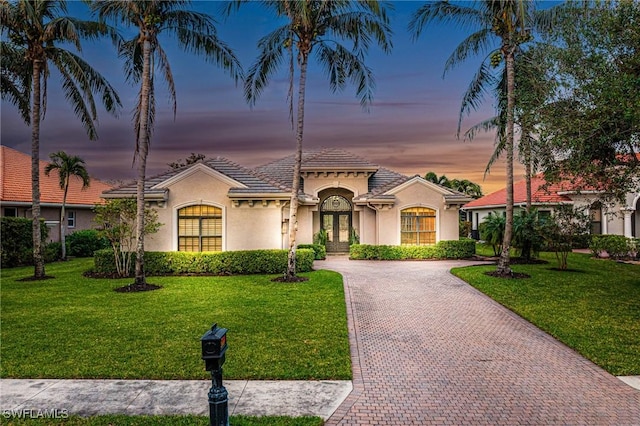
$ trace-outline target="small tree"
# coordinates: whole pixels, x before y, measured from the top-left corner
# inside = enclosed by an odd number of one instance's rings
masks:
[[[555,252],[558,263],[559,270],[567,270],[567,261],[568,255],[572,250],[574,244],[580,237],[589,233],[590,225],[590,219],[584,208],[578,208],[571,205],[559,205],[554,211],[549,219],[545,221],[543,228],[543,235],[548,247]]]
[[[61,259],[66,261],[66,216],[65,212],[66,208],[66,202],[71,179],[74,177],[81,180],[83,190],[89,187],[90,183],[90,177],[86,169],[84,160],[77,156],[71,156],[62,150],[49,155],[52,161],[45,169],[45,173],[48,177],[52,171],[57,171],[59,179],[59,185],[63,191],[63,196],[62,205],[60,213],[60,223]]]
[[[520,257],[529,262],[539,252],[544,242],[542,229],[544,224],[540,221],[536,208],[528,212],[522,209],[519,214],[514,216],[513,239],[512,243],[514,247],[518,249],[520,253]]]
[[[136,224],[137,212],[137,205],[135,199],[114,199],[109,201],[105,204],[96,206],[95,211],[96,215],[94,220],[100,228],[100,235],[106,238],[109,242],[113,250],[117,273],[121,277],[126,277],[130,275],[132,256],[136,249],[136,236],[137,228]],[[143,234],[148,235],[157,232],[159,228],[162,224],[158,222],[157,212],[150,209],[145,209],[145,217]]]
[[[198,153],[198,154],[192,152],[190,156],[183,160],[182,158],[178,159],[176,162],[172,162],[167,164],[172,170],[179,169],[183,167],[197,163],[199,161],[203,160],[207,157],[203,154]]]
[[[502,245],[506,223],[506,217],[498,212],[491,212],[483,221],[480,227],[480,238],[493,246],[494,256],[498,256],[502,251]]]

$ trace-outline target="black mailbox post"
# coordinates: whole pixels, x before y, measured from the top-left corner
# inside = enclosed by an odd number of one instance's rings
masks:
[[[201,339],[202,349],[202,358],[205,362],[205,367],[207,371],[211,371],[212,381],[212,386],[209,391],[208,397],[210,412],[210,426],[229,426],[228,413],[228,394],[222,383],[222,366],[225,361],[225,355],[227,348],[227,344],[226,337],[227,329],[219,328],[217,324],[213,324],[212,328],[203,335]]]

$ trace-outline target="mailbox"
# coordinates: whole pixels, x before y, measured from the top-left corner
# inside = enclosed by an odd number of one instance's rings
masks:
[[[225,361],[225,353],[227,349],[226,337],[227,329],[218,327],[217,324],[213,324],[210,330],[205,333],[201,338],[202,350],[202,358],[205,362],[207,371],[216,370],[222,367]]]

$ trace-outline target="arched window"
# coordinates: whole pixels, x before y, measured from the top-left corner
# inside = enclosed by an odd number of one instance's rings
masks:
[[[222,210],[217,207],[206,205],[192,205],[178,210],[178,251],[185,251],[198,252],[207,251],[222,251]]]
[[[423,207],[415,207],[401,210],[401,245],[427,245],[436,243],[436,211],[432,209]]]

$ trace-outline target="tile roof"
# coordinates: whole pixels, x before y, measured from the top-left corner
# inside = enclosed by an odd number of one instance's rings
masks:
[[[539,204],[555,204],[573,201],[569,197],[557,192],[572,191],[575,186],[568,181],[561,182],[556,184],[550,185],[546,188],[543,186],[547,183],[542,174],[539,174],[532,177],[531,181],[532,193],[532,202]],[[475,200],[463,206],[466,209],[502,206],[506,206],[506,188],[502,189]],[[514,204],[522,204],[526,203],[526,181],[522,180],[514,183]]]
[[[0,155],[0,200],[6,203],[32,203],[31,172],[31,156],[5,146],[1,146]],[[101,193],[112,188],[109,184],[92,178],[89,187],[83,190],[80,179],[71,179],[67,200],[67,205],[93,205],[105,202],[101,197]],[[40,181],[41,203],[52,204],[62,204],[64,192],[60,187],[57,172],[53,170],[48,177],[44,171],[49,162],[40,160]]]
[[[358,199],[377,198],[396,198],[392,195],[385,196],[384,193],[406,182],[412,178],[374,164],[349,152],[335,148],[324,148],[304,151],[302,155],[302,171],[362,171],[373,173],[369,178],[368,185],[368,193],[359,195]],[[291,184],[295,159],[295,153],[288,156],[257,167],[252,170],[239,165],[221,157],[206,160],[199,162],[209,167],[246,186],[229,189],[229,195],[239,197],[245,194],[288,194],[291,190]],[[193,166],[189,165],[147,179],[145,186],[145,194],[151,197],[164,195],[166,191],[160,184]],[[136,193],[136,185],[134,183],[119,187],[105,193],[106,197],[133,197]],[[447,197],[465,196],[449,189],[443,188],[450,193]]]
[[[232,179],[247,187],[245,188],[241,187],[231,188],[229,193],[254,193],[258,192],[263,193],[286,193],[288,190],[280,185],[280,183],[259,174],[222,157],[215,158],[198,162],[204,165],[223,174]],[[164,194],[166,190],[162,187],[154,188],[169,179],[192,167],[194,165],[187,165],[175,170],[171,170],[161,174],[148,178],[145,183],[145,193],[147,196]],[[134,197],[136,194],[136,183],[126,184],[105,193],[109,197]]]

